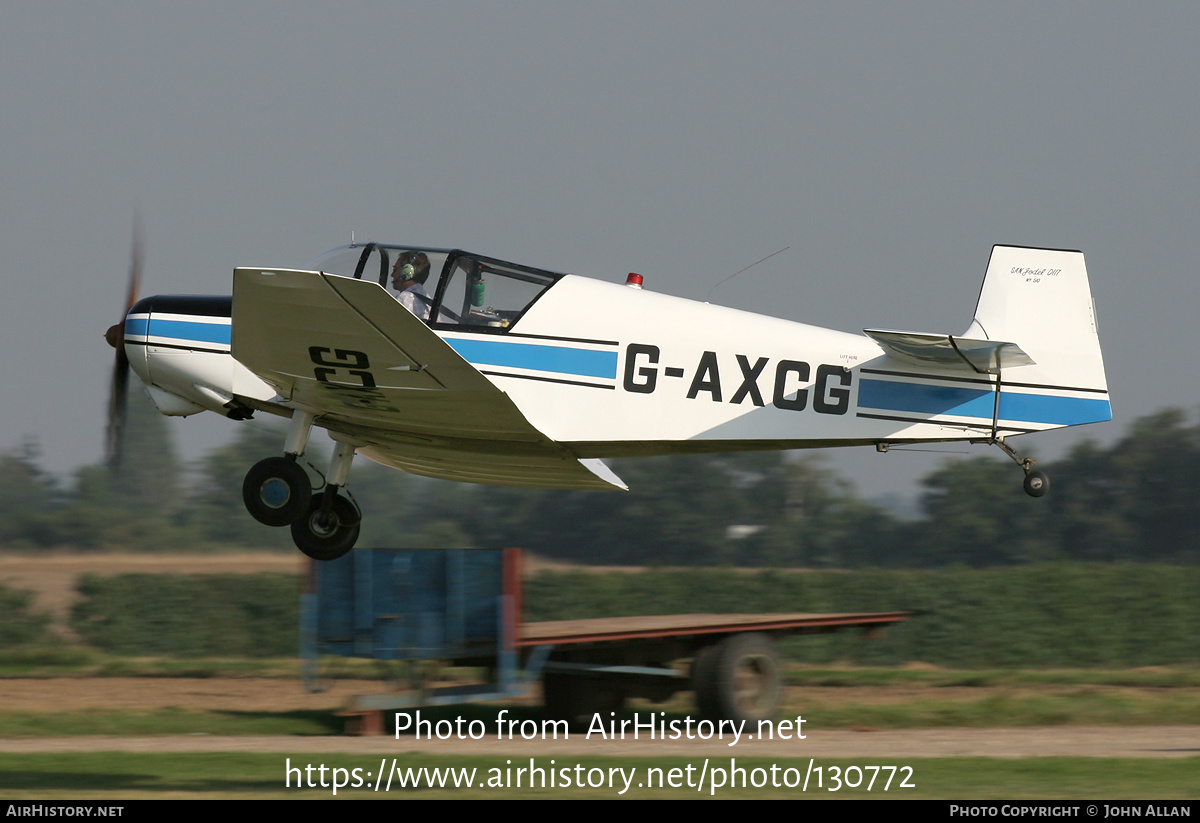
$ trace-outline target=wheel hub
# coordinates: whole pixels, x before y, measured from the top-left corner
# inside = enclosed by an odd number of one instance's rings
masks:
[[[755,655],[740,660],[734,675],[735,692],[734,701],[740,709],[747,712],[758,712],[765,700],[773,703],[774,697],[770,685],[772,681],[772,662],[767,656]]]
[[[264,505],[272,509],[279,509],[286,506],[291,497],[291,492],[287,482],[279,477],[266,479],[260,486],[260,498]]]
[[[340,521],[336,514],[331,512],[325,515],[319,510],[314,512],[310,520],[310,528],[314,535],[323,538],[331,536],[337,531],[340,526]]]

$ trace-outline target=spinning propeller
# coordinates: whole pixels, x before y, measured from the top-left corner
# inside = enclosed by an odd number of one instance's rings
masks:
[[[124,344],[125,316],[137,300],[140,286],[142,263],[142,247],[140,223],[135,222],[133,237],[127,293],[120,321],[109,328],[104,335],[106,340],[116,351],[111,380],[106,433],[106,461],[111,470],[119,469],[123,431],[126,417],[126,399],[130,367]]]

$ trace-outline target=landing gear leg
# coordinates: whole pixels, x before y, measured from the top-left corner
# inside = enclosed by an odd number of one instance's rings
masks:
[[[1001,438],[997,438],[993,442],[1025,471],[1024,489],[1027,494],[1033,497],[1040,497],[1045,495],[1049,487],[1049,479],[1043,472],[1031,469],[1037,462],[1030,458],[1021,458],[1016,451]]]
[[[271,526],[285,526],[295,521],[308,510],[312,494],[308,476],[297,460],[305,449],[314,419],[313,415],[297,410],[293,414],[285,445],[285,456],[267,458],[254,465],[245,477],[243,485],[243,500],[248,512],[261,523]]]
[[[325,491],[312,496],[305,513],[291,523],[291,533],[296,546],[305,554],[317,560],[331,560],[342,556],[352,549],[359,535],[361,515],[356,506],[346,497],[339,495],[339,489],[345,486],[356,447],[339,441],[335,450],[327,478]]]

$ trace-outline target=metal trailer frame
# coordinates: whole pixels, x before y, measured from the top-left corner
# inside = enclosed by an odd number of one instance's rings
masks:
[[[407,662],[408,689],[355,698],[343,714],[365,718],[364,731],[382,731],[379,712],[421,706],[434,706],[524,696],[540,678],[548,714],[572,720],[619,709],[628,696],[662,701],[679,690],[694,689],[703,715],[751,721],[771,716],[777,701],[781,666],[770,639],[771,635],[824,633],[854,627],[870,631],[908,619],[908,612],[834,614],[668,615],[522,623],[521,550],[409,549],[357,549],[337,561],[311,563],[301,604],[301,652],[305,685],[315,691],[320,653]],[[421,661],[487,667],[492,675],[485,684],[431,688],[422,680]]]

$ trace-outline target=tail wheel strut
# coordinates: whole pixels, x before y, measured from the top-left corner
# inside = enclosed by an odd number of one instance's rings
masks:
[[[1049,480],[1046,474],[1032,468],[1038,462],[1029,457],[1023,458],[1011,447],[1007,444],[1003,438],[996,438],[992,442],[1008,455],[1016,463],[1021,467],[1025,474],[1023,486],[1026,493],[1032,497],[1043,497],[1049,489]]]

